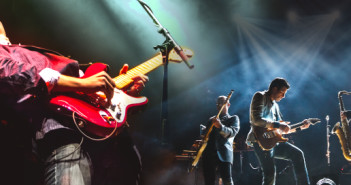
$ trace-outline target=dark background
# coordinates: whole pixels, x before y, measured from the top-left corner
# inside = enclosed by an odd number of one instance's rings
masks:
[[[289,136],[294,143],[305,152],[308,169],[313,182],[327,175],[340,183],[349,184],[351,177],[339,174],[341,169],[349,167],[341,152],[339,142],[335,134],[330,137],[331,163],[331,172],[328,172],[326,153],[326,115],[330,116],[330,122],[332,126],[340,120],[337,93],[341,90],[351,91],[350,75],[351,43],[350,2],[338,0],[269,0],[265,1],[253,0],[222,0],[218,1],[204,0],[146,1],[164,26],[168,29],[178,43],[192,49],[195,54],[191,61],[196,67],[190,71],[184,64],[169,64],[169,100],[168,104],[169,116],[164,138],[162,140],[161,113],[162,85],[163,72],[162,67],[149,74],[150,81],[142,94],[149,98],[148,107],[142,112],[130,118],[131,128],[129,129],[141,153],[143,160],[143,184],[190,184],[195,182],[195,173],[187,174],[186,162],[175,160],[174,156],[181,153],[183,149],[189,149],[194,141],[199,138],[199,125],[216,113],[215,100],[217,96],[227,94],[231,89],[235,90],[231,103],[230,113],[239,115],[241,122],[241,130],[235,141],[240,149],[245,149],[244,141],[249,130],[249,103],[255,91],[266,89],[272,79],[279,76],[287,79],[292,87],[279,105],[286,121],[297,122],[309,117],[321,118],[322,122],[300,133]],[[137,1],[127,0],[114,1],[110,0],[95,1],[91,0],[59,1],[32,0],[20,1],[3,0],[0,4],[0,18],[12,43],[31,44],[58,51],[83,63],[94,62],[105,62],[111,66],[110,76],[116,76],[124,63],[133,67],[152,57],[156,52],[152,47],[165,41]],[[236,184],[259,184],[260,174],[249,166],[258,167],[253,152],[243,151],[242,172],[239,163],[239,153],[235,153],[235,174]],[[278,182],[291,183],[292,173],[290,167],[278,176]],[[277,161],[277,172],[281,171],[289,164],[284,161]],[[351,109],[351,97],[344,96],[345,107]],[[200,172],[199,183],[202,182]]]

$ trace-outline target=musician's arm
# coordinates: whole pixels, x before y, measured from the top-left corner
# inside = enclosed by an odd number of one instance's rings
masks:
[[[234,137],[236,136],[240,129],[240,122],[239,117],[235,115],[235,116],[232,117],[230,121],[231,121],[230,125],[228,126],[226,126],[222,124],[222,127],[221,127],[219,132],[221,136],[225,138]]]
[[[0,94],[6,95],[10,96],[14,98],[19,98],[23,99],[25,96],[30,97],[30,95],[35,95],[37,96],[49,93],[48,88],[45,87],[45,79],[40,75],[42,71],[47,71],[46,68],[42,70],[40,64],[34,63],[30,63],[26,61],[17,60],[13,59],[11,55],[5,52],[0,58],[0,72],[1,70],[0,77]],[[56,74],[48,72],[54,77],[51,78],[54,78],[61,74],[57,72]]]
[[[281,123],[277,122],[267,121],[267,120],[263,118],[264,97],[261,93],[257,92],[254,96],[251,103],[250,110],[251,116],[251,124],[255,126],[269,128],[278,128],[280,124]]]
[[[79,78],[63,75],[61,74],[58,79],[52,90],[54,92],[67,92],[74,91],[72,92],[79,91],[89,93],[99,91],[107,92],[112,90],[112,92],[115,86],[114,82],[108,74],[104,71],[98,73],[87,78]]]
[[[54,83],[52,90],[52,92],[75,92],[77,91],[87,93],[93,93],[98,91],[102,91],[106,96],[107,100],[107,105],[109,105],[114,93],[115,84],[111,77],[104,71],[103,71],[96,74],[86,78],[78,78],[64,75],[60,74],[57,80],[58,81]]]

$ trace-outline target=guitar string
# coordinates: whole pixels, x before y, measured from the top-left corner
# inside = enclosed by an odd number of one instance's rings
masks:
[[[143,64],[140,65],[134,68],[129,71],[124,75],[120,76],[117,76],[114,80],[116,84],[120,84],[116,86],[124,87],[134,80],[131,79],[131,78],[136,75],[141,73],[145,73],[145,74],[155,69],[160,65],[163,63],[160,63],[161,58],[160,57],[156,57],[156,58],[151,59]]]
[[[125,81],[127,77],[128,80],[129,79],[133,76],[134,76],[139,73],[140,73],[139,68],[141,68],[141,71],[145,73],[147,73],[155,69],[160,65],[162,65],[162,56],[159,54],[158,54],[151,59],[136,67],[127,72],[126,75],[120,76],[118,76],[114,79],[116,83],[122,83],[122,86],[125,86],[131,82],[126,82]],[[172,55],[172,53],[169,54]],[[146,71],[143,70],[146,69]],[[172,58],[171,56],[170,58]],[[120,80],[121,82],[119,82]]]

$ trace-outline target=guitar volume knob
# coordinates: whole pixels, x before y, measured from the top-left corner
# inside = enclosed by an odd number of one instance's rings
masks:
[[[111,110],[114,111],[115,111],[116,107],[116,104],[112,104],[110,107]]]

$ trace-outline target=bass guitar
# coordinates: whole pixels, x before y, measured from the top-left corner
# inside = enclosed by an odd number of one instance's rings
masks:
[[[207,144],[209,140],[209,138],[214,126],[214,124],[212,123],[208,130],[206,134],[200,143],[202,143],[202,144],[197,153],[192,163],[192,165],[190,171],[191,172],[194,170],[197,165],[203,153],[207,146]],[[222,106],[218,112],[216,119],[218,119],[220,115],[224,108],[224,106],[226,106],[234,91],[235,90],[231,90],[229,94],[227,96],[226,101]]]
[[[73,120],[79,131],[84,135],[93,140],[102,140],[111,136],[114,134],[118,134],[119,128],[126,125],[127,112],[130,107],[139,106],[147,104],[148,100],[146,97],[133,97],[125,93],[120,89],[124,89],[127,87],[134,81],[131,78],[139,74],[146,74],[163,65],[163,61],[161,53],[160,53],[143,63],[114,78],[113,79],[116,85],[110,107],[106,107],[102,106],[106,103],[106,98],[102,92],[99,92],[91,94],[86,94],[79,92],[71,94],[62,94],[52,97],[49,102],[51,109],[62,115],[66,115],[73,118]],[[87,69],[82,79],[95,74],[107,69],[107,65],[100,63],[94,63]],[[169,61],[178,63],[183,62],[181,58],[173,49],[168,56]],[[183,48],[184,52],[190,59],[194,53],[189,49]],[[84,133],[86,132],[96,136],[103,137],[98,139],[95,139]]]
[[[254,126],[253,129],[254,134],[259,145],[262,149],[263,150],[268,151],[266,150],[270,150],[279,142],[286,142],[289,140],[288,139],[283,137],[284,134],[283,133],[280,129],[276,128],[269,128]],[[313,125],[317,124],[317,123],[321,122],[320,119],[316,118],[310,118],[306,120]],[[303,121],[301,122],[290,125],[290,129],[293,129],[301,127],[303,124],[304,126],[304,122]]]

